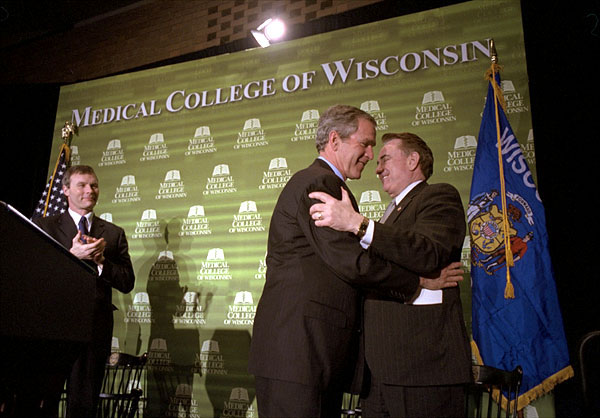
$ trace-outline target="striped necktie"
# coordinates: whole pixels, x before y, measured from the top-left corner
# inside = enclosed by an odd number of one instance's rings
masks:
[[[395,199],[390,202],[383,215],[379,222],[382,223],[384,223],[393,211],[396,206],[396,204]]]

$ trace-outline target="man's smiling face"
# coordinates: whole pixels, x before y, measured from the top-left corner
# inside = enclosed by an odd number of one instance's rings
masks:
[[[417,158],[416,162],[418,166],[418,154],[415,152],[406,154],[401,147],[402,143],[402,139],[392,139],[384,144],[380,151],[377,163],[376,172],[382,184],[383,189],[393,198],[402,192],[406,187],[417,179],[416,174],[414,169],[415,165],[415,153]]]
[[[95,175],[89,174],[73,173],[70,178],[69,187],[63,186],[63,192],[65,196],[67,196],[70,209],[82,215],[84,215],[92,211],[97,202],[99,191],[98,181]]]

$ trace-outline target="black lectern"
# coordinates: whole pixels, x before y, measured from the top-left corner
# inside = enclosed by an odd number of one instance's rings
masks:
[[[63,383],[75,359],[80,346],[91,339],[96,273],[94,269],[75,257],[65,248],[13,208],[0,201],[0,345],[2,353],[0,357],[0,416],[46,416],[55,414],[58,398]]]

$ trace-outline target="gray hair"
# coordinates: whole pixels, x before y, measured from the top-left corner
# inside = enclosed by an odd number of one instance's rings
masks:
[[[401,141],[399,148],[407,155],[413,152],[417,152],[419,155],[419,167],[426,180],[430,178],[433,173],[434,158],[432,151],[422,138],[421,138],[415,134],[407,132],[400,133],[385,133],[382,138],[382,143],[385,144],[391,140],[398,139]]]
[[[330,132],[335,131],[339,134],[342,139],[347,138],[353,134],[358,128],[358,123],[360,118],[368,120],[376,127],[376,121],[371,115],[364,111],[355,107],[346,105],[334,105],[326,110],[319,119],[315,142],[318,151],[323,151],[328,142]]]

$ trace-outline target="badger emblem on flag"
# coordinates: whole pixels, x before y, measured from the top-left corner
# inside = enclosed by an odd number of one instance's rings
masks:
[[[528,249],[528,242],[533,239],[533,233],[530,229],[533,225],[533,219],[530,215],[530,207],[524,199],[517,194],[507,193],[509,200],[507,212],[507,218],[502,215],[499,193],[495,190],[477,195],[470,203],[467,212],[469,231],[472,245],[471,260],[472,264],[482,268],[488,275],[492,275],[506,265],[506,250],[504,242],[504,221],[508,222],[507,228],[514,261],[522,259]]]

